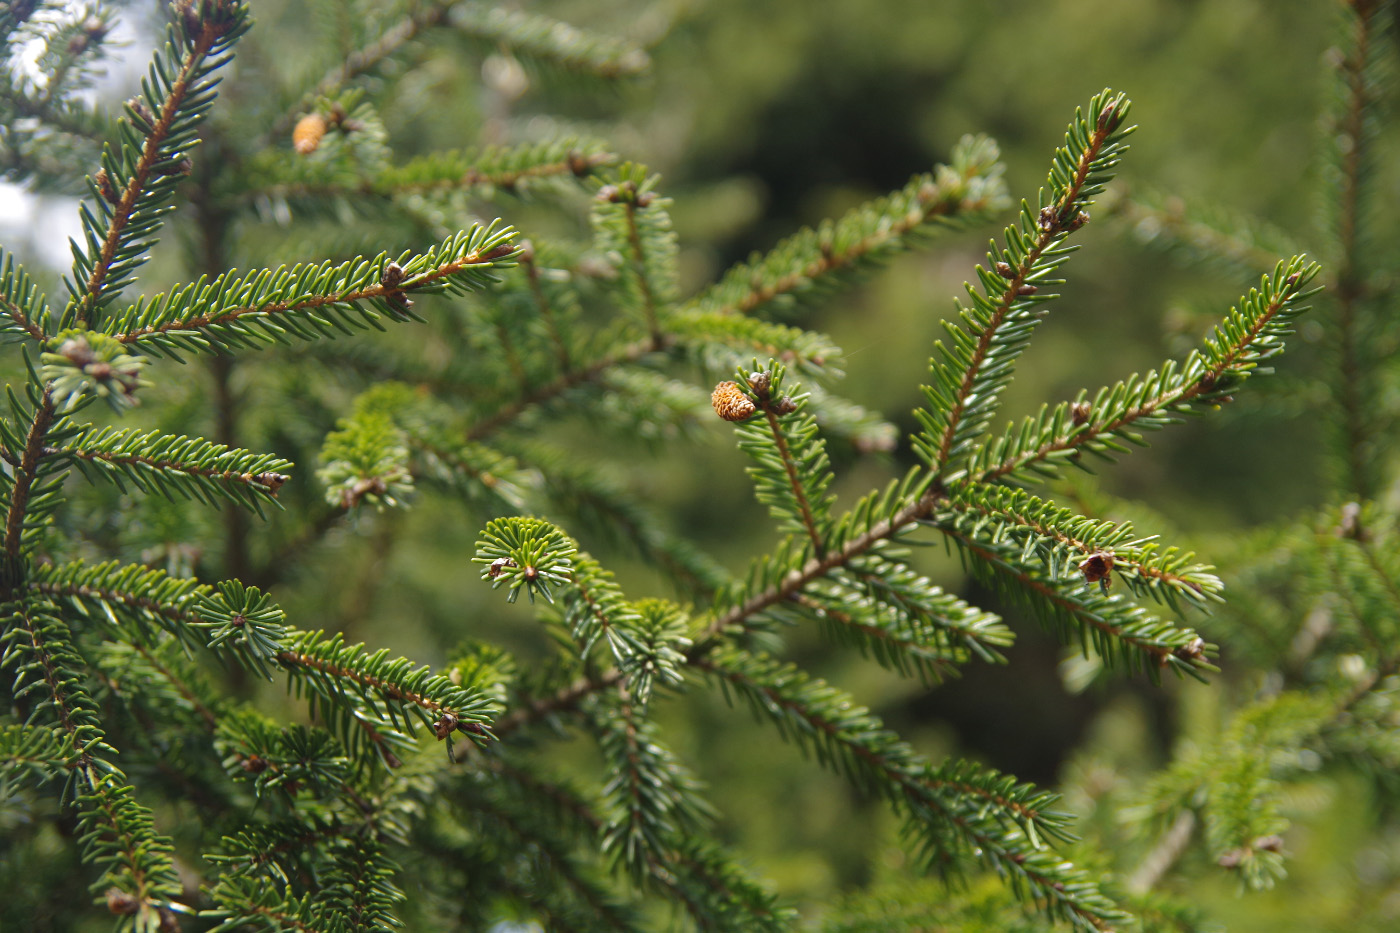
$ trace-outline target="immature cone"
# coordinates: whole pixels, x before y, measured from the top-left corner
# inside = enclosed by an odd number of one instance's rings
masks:
[[[308,155],[316,151],[327,129],[327,121],[321,115],[313,113],[302,117],[296,125],[293,131],[293,145],[296,152],[301,155]]]
[[[719,383],[712,394],[712,405],[715,411],[722,419],[732,422],[743,421],[753,415],[756,409],[754,404],[732,380]]]

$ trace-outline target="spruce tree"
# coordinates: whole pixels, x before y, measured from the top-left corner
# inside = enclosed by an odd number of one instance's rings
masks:
[[[7,251],[0,272],[9,389],[0,431],[6,705],[0,736],[6,924],[66,930],[107,914],[123,930],[491,929],[525,920],[549,929],[795,930],[805,923],[724,841],[723,807],[678,750],[669,713],[715,690],[891,811],[920,877],[972,879],[966,888],[915,881],[827,906],[825,929],[949,928],[1195,926],[1103,851],[1081,844],[1057,794],[969,760],[928,758],[841,687],[784,654],[784,632],[816,625],[838,645],[931,686],[971,663],[998,663],[1015,636],[1002,617],[933,582],[912,549],[942,543],[1000,604],[1021,605],[1086,659],[1148,681],[1212,678],[1218,650],[1195,627],[1223,598],[1220,576],[1192,553],[1053,492],[1072,469],[1113,460],[1191,414],[1212,414],[1266,374],[1322,281],[1330,281],[1342,480],[1324,535],[1289,530],[1290,581],[1336,611],[1337,640],[1316,637],[1282,689],[1250,705],[1209,752],[1172,767],[1148,787],[1139,814],[1204,813],[1212,855],[1254,884],[1276,877],[1282,825],[1268,793],[1304,748],[1385,763],[1391,579],[1371,447],[1384,443],[1385,303],[1360,224],[1373,128],[1388,56],[1389,4],[1351,3],[1357,37],[1343,64],[1335,223],[1323,270],[1300,252],[1248,257],[1253,282],[1191,353],[1000,428],[1002,397],[1054,300],[1081,231],[1128,150],[1130,99],[1106,89],[1073,114],[1041,190],[1024,194],[934,349],[915,434],[897,440],[881,416],[835,394],[841,351],[799,321],[803,310],[947,231],[992,222],[1011,205],[994,142],[974,136],[898,191],[790,237],[687,296],[661,179],[605,141],[567,135],[400,156],[391,130],[438,51],[493,51],[502,88],[515,69],[602,89],[647,69],[645,50],[531,13],[477,3],[319,4],[341,47],[312,47],[295,67],[258,69],[289,47],[237,0],[175,2],[140,93],[112,115],[83,99],[112,27],[109,12],[13,1],[0,14],[8,54],[35,38],[45,46],[41,77],[5,72],[0,153],[8,178],[85,193],[71,271],[52,299]],[[759,556],[736,573],[673,529],[590,443],[600,433],[696,444],[716,418],[727,422],[774,527]],[[450,657],[417,658],[358,640],[382,551],[411,546],[459,643]],[[867,451],[905,443],[919,460],[906,474],[839,509],[829,440]],[[467,584],[534,608],[510,633],[453,612]],[[637,594],[597,556],[631,555],[664,579],[674,599]],[[1252,600],[1231,611],[1285,640],[1300,619]],[[469,514],[471,548],[449,524]],[[1261,666],[1286,656],[1261,641]]]

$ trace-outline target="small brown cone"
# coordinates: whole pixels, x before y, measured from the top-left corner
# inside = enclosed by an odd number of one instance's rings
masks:
[[[717,414],[726,421],[736,422],[745,420],[754,414],[756,407],[734,381],[725,381],[716,386],[712,394],[712,404]]]

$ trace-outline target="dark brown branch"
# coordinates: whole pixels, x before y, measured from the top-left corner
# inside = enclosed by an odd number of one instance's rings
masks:
[[[45,438],[55,419],[55,409],[51,394],[46,390],[36,411],[28,433],[18,467],[13,476],[10,503],[5,522],[5,552],[8,563],[13,566],[19,561],[23,529],[30,497],[41,461],[45,454]]]
[[[1367,475],[1365,448],[1369,434],[1366,413],[1367,402],[1362,395],[1364,367],[1360,357],[1358,319],[1364,288],[1359,263],[1358,242],[1363,164],[1367,142],[1365,127],[1368,106],[1374,106],[1365,73],[1372,40],[1370,5],[1355,5],[1354,46],[1341,65],[1347,88],[1346,108],[1339,136],[1349,144],[1341,147],[1341,189],[1338,196],[1337,236],[1339,241],[1339,266],[1337,275],[1340,399],[1347,485],[1350,495],[1367,499],[1374,493]]]

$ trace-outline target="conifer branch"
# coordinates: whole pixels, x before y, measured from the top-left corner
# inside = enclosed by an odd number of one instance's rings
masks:
[[[1280,255],[1295,255],[1304,251],[1284,232],[1251,218],[1236,216],[1209,205],[1185,204],[1176,198],[1167,198],[1153,193],[1121,190],[1116,183],[1102,202],[1108,214],[1117,219],[1148,246],[1178,251],[1191,262],[1225,267],[1231,273],[1250,274],[1275,262]]]
[[[109,150],[104,148],[102,177],[112,193],[95,201],[101,220],[84,205],[82,218],[87,236],[87,250],[75,250],[75,262],[69,287],[73,297],[62,318],[66,326],[92,327],[96,312],[128,284],[161,226],[179,176],[187,172],[184,149],[195,142],[194,131],[212,104],[216,83],[207,76],[231,58],[227,51],[246,29],[247,8],[231,0],[189,11],[180,27],[171,26],[165,50],[157,52],[143,100],[128,105],[129,119],[122,127],[124,140],[119,160],[114,161]],[[181,52],[178,64],[174,61],[177,47]]]
[[[838,221],[803,230],[776,245],[765,257],[756,255],[725,273],[720,281],[687,304],[687,310],[722,316],[751,314],[770,304],[779,307],[807,296],[820,294],[867,268],[911,247],[917,236],[942,227],[954,227],[977,222],[1005,206],[1007,200],[997,146],[989,138],[965,136],[954,150],[951,166],[940,165],[932,173],[914,177],[904,188],[853,210]]]
[[[1376,159],[1373,150],[1379,130],[1377,111],[1386,92],[1378,76],[1393,23],[1389,4],[1351,1],[1342,15],[1354,19],[1350,24],[1350,48],[1338,67],[1342,90],[1341,111],[1336,118],[1336,155],[1339,165],[1333,222],[1337,253],[1336,289],[1338,306],[1336,339],[1339,352],[1338,393],[1342,416],[1342,437],[1348,494],[1368,499],[1373,494],[1375,481],[1365,463],[1375,421],[1371,409],[1375,387],[1364,385],[1371,371],[1364,343],[1373,337],[1365,301],[1369,277],[1363,195]]]
[[[39,343],[47,342],[50,313],[45,295],[39,291],[27,273],[8,252],[0,248],[0,339],[28,338]]]
[[[1025,600],[1064,636],[1077,633],[1086,650],[1090,641],[1107,664],[1121,654],[1130,669],[1142,669],[1155,679],[1163,667],[1200,677],[1203,671],[1214,670],[1207,659],[1207,651],[1213,649],[1190,628],[1183,628],[1156,617],[1120,596],[1093,592],[1084,578],[1070,583],[1049,577],[1043,569],[1025,564],[1018,555],[1019,548],[998,547],[968,535],[952,523],[939,523],[935,525],[969,556],[968,566],[990,583],[1011,582],[1004,591]],[[985,572],[995,568],[996,576]]]
[[[720,383],[713,398],[716,411],[729,421],[744,410],[761,414],[761,419],[751,415],[738,426],[738,446],[755,461],[747,470],[754,482],[756,497],[768,506],[782,528],[806,536],[817,559],[824,557],[827,549],[828,517],[833,498],[827,491],[833,474],[814,419],[803,411],[804,396],[792,397],[781,394],[784,371],[780,365],[739,376],[744,382]],[[729,412],[724,406],[739,405],[741,411]]]
[[[65,605],[68,611],[96,625],[110,625],[113,619],[132,627],[127,635],[134,643],[153,642],[150,630],[152,626],[164,631],[184,645],[202,644],[193,627],[205,620],[196,610],[200,600],[209,596],[214,589],[197,581],[172,577],[162,571],[136,564],[124,564],[114,561],[89,566],[80,561],[59,565],[55,564],[34,566],[25,581],[25,589]]]
[[[45,454],[72,463],[90,479],[101,478],[115,483],[124,492],[126,482],[147,493],[159,493],[169,499],[192,498],[210,505],[231,502],[261,511],[263,503],[276,503],[276,493],[289,477],[281,471],[291,468],[290,462],[274,456],[227,448],[202,439],[168,435],[155,431],[88,427],[61,446],[46,448]]]
[[[597,382],[603,374],[620,365],[636,362],[650,354],[666,348],[669,342],[664,339],[659,347],[649,338],[623,346],[584,365],[564,372],[550,382],[531,391],[502,406],[489,415],[474,421],[465,433],[465,440],[478,441],[515,422],[526,412],[554,400],[576,387]]]
[[[1013,889],[1022,896],[1041,901],[1036,905],[1052,916],[1067,919],[1088,930],[1100,930],[1125,917],[1081,871],[1042,852],[1040,837],[1067,839],[1066,815],[1047,810],[1057,797],[992,772],[982,772],[964,762],[933,768],[847,696],[792,666],[725,647],[694,663],[746,699],[757,713],[772,717],[784,735],[812,751],[823,764],[843,771],[862,785],[885,792],[914,827],[908,833],[931,850],[943,850],[942,829],[928,823],[949,823],[964,840],[963,848],[980,854],[1011,879]]]
[[[610,80],[635,77],[647,72],[651,59],[644,50],[624,41],[591,33],[542,15],[482,3],[466,2],[451,5],[450,24],[463,34],[489,46],[508,50],[527,62]]]
[[[207,353],[225,346],[254,346],[275,342],[286,343],[288,336],[309,340],[371,328],[382,329],[381,316],[393,321],[420,320],[404,293],[414,291],[444,291],[460,293],[494,280],[491,269],[512,263],[514,229],[493,224],[486,227],[475,225],[414,258],[405,252],[396,263],[383,254],[373,259],[360,258],[336,265],[332,263],[256,271],[240,277],[230,273],[171,290],[148,301],[144,299],[105,323],[104,330],[120,343],[170,355],[181,349]]]
[[[1028,479],[1032,472],[1052,473],[1057,463],[1074,458],[1080,450],[1105,457],[1128,450],[1120,440],[1143,444],[1139,429],[1156,429],[1180,420],[1180,413],[1217,405],[1233,398],[1231,392],[1252,375],[1270,372],[1258,365],[1282,351],[1282,338],[1291,332],[1291,322],[1307,308],[1300,303],[1316,291],[1305,289],[1320,267],[1299,256],[1278,264],[1272,276],[1264,276],[1258,289],[1251,289],[1210,336],[1202,350],[1195,351],[1181,364],[1170,363],[1144,377],[1133,377],[1110,388],[1100,389],[1091,402],[1083,392],[1078,399],[1023,423],[979,450],[968,467],[967,477],[979,483]]]
[[[997,542],[1021,543],[1023,563],[1034,554],[1044,560],[1049,579],[1061,579],[1071,566],[1090,583],[1110,584],[1113,574],[1124,580],[1135,593],[1150,595],[1176,609],[1182,600],[1199,607],[1209,600],[1220,601],[1223,584],[1208,565],[1192,563],[1193,554],[1172,548],[1162,549],[1153,540],[1157,537],[1137,538],[1131,524],[1093,520],[1040,499],[1021,489],[965,483],[952,488],[947,504],[955,517],[951,520],[971,536]]]
[[[21,547],[28,516],[31,494],[39,478],[45,451],[45,443],[50,427],[54,424],[56,413],[51,394],[46,390],[34,410],[9,490],[5,524],[5,553],[8,575],[13,573],[21,557]]]
[[[299,694],[305,690],[312,704],[329,722],[344,722],[333,704],[345,703],[352,709],[359,709],[358,697],[377,719],[381,708],[394,727],[412,735],[415,719],[447,737],[454,729],[474,737],[487,735],[486,728],[494,707],[490,700],[479,692],[465,690],[425,666],[416,667],[406,658],[391,659],[387,648],[366,655],[363,645],[345,646],[341,633],[327,638],[322,632],[300,632],[288,638],[283,649],[272,655],[277,664],[292,676]]]
[[[275,140],[285,139],[300,115],[313,109],[319,99],[336,97],[338,91],[356,78],[371,71],[427,30],[443,24],[455,0],[428,0],[410,7],[408,14],[378,33],[374,40],[344,56],[343,61],[326,73],[318,83],[277,119],[253,149],[259,151],[266,149]]]
[[[385,168],[356,182],[321,177],[325,169],[318,165],[286,161],[285,154],[271,155],[255,168],[258,175],[271,175],[270,182],[262,182],[238,195],[243,202],[264,199],[390,198],[460,192],[488,198],[498,191],[523,196],[539,188],[541,183],[569,179],[584,180],[599,176],[602,169],[615,165],[619,158],[594,141],[568,138],[511,147],[492,147],[480,151],[435,153]]]
[[[1121,140],[1134,128],[1121,126],[1131,104],[1124,95],[1105,90],[1091,101],[1087,117],[1078,111],[1067,133],[1065,146],[1058,150],[1038,214],[1023,201],[1019,225],[1005,228],[1005,248],[988,256],[990,270],[977,267],[985,295],[968,286],[972,307],[961,310],[961,324],[947,325],[951,344],[938,343],[939,358],[932,364],[933,385],[924,389],[929,405],[916,413],[924,427],[914,444],[940,479],[949,479],[956,459],[967,454],[986,429],[995,412],[1000,393],[1010,381],[1014,364],[1028,343],[1032,331],[1042,314],[1038,307],[1055,296],[1037,294],[1043,285],[1059,284],[1048,277],[1065,261],[1070,250],[1058,244],[1089,220],[1085,208],[1112,177],[1111,173],[1126,147]]]
[[[16,703],[30,705],[30,718],[44,713],[64,737],[68,748],[66,792],[80,808],[81,843],[87,857],[103,867],[105,873],[92,887],[99,889],[113,888],[130,907],[129,914],[141,913],[149,923],[171,917],[168,906],[181,889],[173,864],[170,841],[156,834],[150,811],[138,804],[122,773],[105,758],[117,752],[106,742],[97,705],[82,685],[82,661],[72,647],[70,632],[49,605],[32,605],[20,599],[6,605],[11,624],[1,637],[0,667],[14,669],[15,679],[12,695]]]

